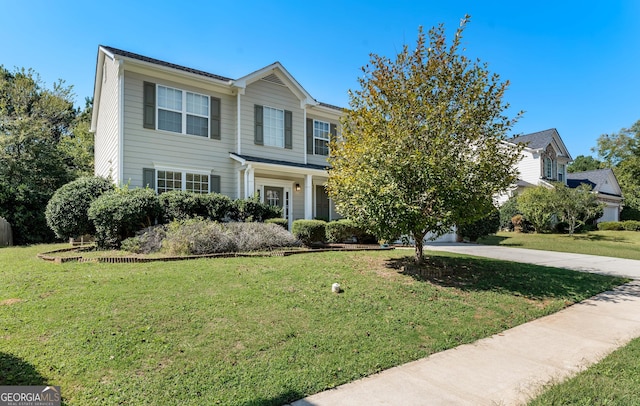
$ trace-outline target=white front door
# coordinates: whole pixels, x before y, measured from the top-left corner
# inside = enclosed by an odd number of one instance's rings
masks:
[[[282,209],[283,217],[288,220],[288,229],[291,230],[292,224],[292,209],[293,205],[292,200],[292,192],[293,182],[289,181],[283,181],[274,179],[256,178],[255,181],[255,192],[259,197],[261,202],[274,206],[278,206]]]

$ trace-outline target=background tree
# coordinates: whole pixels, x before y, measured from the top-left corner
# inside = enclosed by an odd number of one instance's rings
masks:
[[[573,235],[576,229],[591,219],[595,219],[602,216],[603,205],[598,202],[596,194],[592,193],[590,185],[582,184],[576,188],[570,188],[561,183],[556,183],[553,190],[552,203],[554,213],[560,221],[567,223],[569,235]]]
[[[94,170],[94,137],[90,130],[93,105],[93,98],[86,98],[84,110],[77,109],[75,118],[71,124],[71,131],[63,136],[60,140],[58,148],[65,158],[65,164],[72,173],[74,178],[84,176],[93,176]]]
[[[75,117],[70,87],[65,87],[61,81],[53,85],[53,89],[44,89],[38,75],[32,70],[21,69],[11,73],[0,66],[0,216],[5,217],[12,225],[15,243],[20,244],[46,241],[53,239],[53,234],[46,224],[44,210],[51,195],[61,186],[69,181],[72,176],[58,147],[59,140],[69,132]]]
[[[536,233],[547,231],[551,229],[551,222],[555,213],[556,205],[554,205],[554,190],[543,186],[538,186],[525,189],[518,197],[517,202],[518,209],[522,214],[526,220],[532,224]]]
[[[574,161],[567,166],[567,172],[571,173],[588,171],[595,170],[603,168],[603,163],[591,156],[580,155],[576,157]]]
[[[597,150],[598,154],[605,162],[609,167],[613,168],[614,172],[622,190],[625,201],[625,206],[631,209],[640,210],[640,120],[628,128],[623,128],[617,133],[601,135],[598,139],[597,144]]]
[[[450,231],[453,224],[463,225],[485,216],[493,207],[490,196],[506,188],[516,180],[515,166],[519,158],[519,149],[505,147],[503,143],[515,120],[504,116],[508,105],[501,102],[509,82],[500,82],[499,75],[488,72],[487,65],[471,61],[460,53],[462,34],[468,19],[467,15],[457,30],[450,46],[446,44],[444,25],[430,29],[427,39],[420,27],[415,50],[411,51],[406,45],[394,60],[372,54],[369,65],[363,67],[364,76],[358,80],[362,90],[350,91],[350,107],[342,122],[342,140],[331,143],[331,151],[328,190],[339,211],[383,239],[392,239],[402,235],[410,235],[415,242],[416,261],[423,261],[423,238],[430,232],[440,235]]]

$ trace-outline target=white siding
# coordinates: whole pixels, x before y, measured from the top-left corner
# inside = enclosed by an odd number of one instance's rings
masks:
[[[542,175],[542,171],[540,155],[523,149],[522,153],[523,159],[518,163],[519,179],[532,184],[537,185]]]
[[[97,117],[95,136],[95,176],[111,177],[116,182],[119,178],[119,155],[118,151],[119,125],[119,111],[118,107],[119,93],[118,63],[105,56],[105,64],[97,69],[103,69],[103,82],[101,86],[100,100],[100,104]]]
[[[125,77],[125,114],[124,137],[124,179],[135,187],[142,186],[142,178],[143,168],[168,167],[185,170],[208,171],[221,177],[221,192],[235,199],[237,192],[237,171],[235,163],[229,157],[229,152],[235,149],[236,100],[233,96],[209,92],[185,83],[177,83],[144,76],[136,73],[126,72]],[[143,81],[151,82],[221,98],[221,140],[162,131],[151,130],[143,128]]]
[[[242,144],[241,151],[243,155],[300,163],[304,163],[304,114],[297,97],[286,87],[263,80],[259,80],[247,86],[245,94],[241,96],[241,107],[242,123],[241,134]],[[255,104],[278,109],[292,111],[292,149],[258,145],[254,144],[254,108]]]

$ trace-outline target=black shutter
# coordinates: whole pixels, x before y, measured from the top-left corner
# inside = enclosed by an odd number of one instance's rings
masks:
[[[292,149],[292,112],[290,111],[286,111],[285,109],[284,116],[284,140],[285,148],[290,149]]]
[[[314,150],[313,125],[313,119],[307,119],[306,132],[308,133],[306,134],[307,140],[307,154],[313,154]]]
[[[211,109],[210,125],[211,125],[210,131],[210,135],[211,139],[215,139],[220,140],[221,138],[221,122],[220,118],[221,114],[221,100],[218,98],[210,97]]]
[[[143,168],[143,184],[142,186],[146,188],[147,187],[151,189],[156,190],[155,177],[155,169],[151,168]]]
[[[210,192],[213,193],[221,193],[221,179],[219,175],[210,175]]]
[[[263,107],[260,105],[255,105],[254,110],[254,120],[255,124],[254,125],[255,129],[254,136],[254,143],[257,145],[263,145],[264,141],[263,140]]]
[[[143,87],[143,127],[150,129],[155,129],[155,111],[156,89],[156,84],[149,82],[144,82]]]

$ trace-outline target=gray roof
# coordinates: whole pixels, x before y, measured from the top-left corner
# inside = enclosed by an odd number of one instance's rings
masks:
[[[557,130],[554,128],[546,130],[520,136],[512,138],[509,141],[515,144],[521,143],[532,149],[544,149],[552,142],[554,133],[557,134]]]
[[[203,71],[186,67],[184,66],[171,63],[130,52],[107,46],[101,45],[101,47],[116,55],[118,55],[142,61],[163,66],[211,78],[223,81],[232,81],[233,79]]]
[[[233,81],[235,79],[187,67],[148,57],[138,54],[112,47],[103,45],[99,46],[113,54],[129,58],[162,66],[202,76],[227,82]],[[322,106],[340,111],[345,110],[341,107],[321,102],[317,102]]]
[[[246,161],[278,165],[288,166],[308,169],[321,170],[325,170],[329,169],[329,165],[325,165],[307,164],[278,160],[264,158],[244,155],[237,154],[233,152],[230,152],[231,154],[240,158]]]
[[[572,173],[567,173],[567,185],[572,188],[576,188],[582,184],[586,184],[592,187],[592,190],[599,193],[615,196],[620,196],[622,195],[612,194],[599,191],[613,173],[612,169],[606,168],[607,169],[602,169]]]

